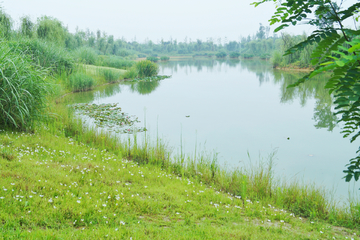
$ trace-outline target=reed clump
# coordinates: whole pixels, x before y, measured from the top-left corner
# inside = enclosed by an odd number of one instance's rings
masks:
[[[51,86],[47,79],[48,70],[38,66],[34,66],[29,56],[25,54],[17,45],[10,44],[4,41],[0,41],[0,74],[1,78],[0,83],[0,126],[22,129],[24,130],[32,127],[34,120],[43,118],[46,113],[47,97],[51,89]]]

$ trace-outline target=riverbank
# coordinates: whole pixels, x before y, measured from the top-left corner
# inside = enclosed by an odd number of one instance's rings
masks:
[[[52,236],[69,239],[102,238],[162,239],[166,238],[189,239],[287,239],[291,238],[326,239],[334,238],[341,239],[350,238],[359,233],[357,212],[350,213],[328,206],[322,191],[308,186],[302,187],[293,184],[279,185],[271,172],[271,165],[259,165],[245,172],[237,170],[231,173],[222,170],[220,166],[208,156],[200,156],[196,159],[187,159],[177,158],[171,161],[166,147],[159,140],[154,143],[147,141],[140,144],[136,142],[121,142],[105,133],[98,133],[93,129],[87,129],[61,104],[51,109],[57,117],[44,124],[38,126],[33,133],[6,131],[0,131],[0,203],[2,224],[0,228],[1,235],[5,238],[32,238],[40,239]],[[337,227],[341,225],[349,228]]]

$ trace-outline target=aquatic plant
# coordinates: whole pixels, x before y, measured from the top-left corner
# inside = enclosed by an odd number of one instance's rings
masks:
[[[90,76],[84,73],[80,72],[76,72],[71,75],[70,76],[68,80],[68,87],[74,92],[83,91],[91,89],[94,85],[95,84],[95,80]]]
[[[75,104],[71,106],[80,113],[90,117],[95,120],[95,124],[99,127],[105,127],[114,131],[118,133],[130,133],[146,131],[147,130],[144,128],[132,126],[136,123],[140,122],[137,117],[133,116],[129,116],[129,115],[121,111],[121,107],[117,107],[117,104]]]
[[[148,60],[144,60],[136,63],[136,65],[135,65],[138,72],[138,76],[139,78],[155,76],[158,74],[159,69],[158,65],[153,62],[152,62]]]
[[[168,78],[172,77],[171,76],[165,75],[157,75],[159,76],[155,76],[140,78],[136,78],[131,80],[131,82],[149,82],[162,80]]]

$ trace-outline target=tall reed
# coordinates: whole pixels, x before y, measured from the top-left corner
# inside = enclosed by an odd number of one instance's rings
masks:
[[[31,128],[34,120],[44,117],[47,102],[46,98],[51,88],[50,83],[46,80],[47,70],[43,68],[34,66],[31,61],[28,55],[24,54],[16,45],[9,46],[8,42],[0,41],[0,116],[0,126],[11,127],[22,129],[26,129]]]

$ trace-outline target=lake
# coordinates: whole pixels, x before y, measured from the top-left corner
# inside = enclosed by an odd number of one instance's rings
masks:
[[[250,164],[249,155],[252,162],[262,159],[266,162],[270,153],[275,153],[274,168],[276,176],[286,179],[298,179],[302,182],[313,182],[331,189],[336,189],[336,198],[347,199],[349,189],[353,192],[354,184],[345,183],[343,171],[349,159],[354,157],[359,145],[352,143],[340,134],[340,128],[336,123],[336,118],[333,114],[332,98],[324,87],[326,80],[325,75],[294,88],[287,89],[288,85],[293,83],[305,73],[276,70],[266,61],[256,60],[243,60],[186,59],[160,63],[160,75],[169,75],[173,77],[157,82],[123,83],[104,86],[90,92],[76,94],[72,96],[74,102],[103,103],[118,103],[124,112],[137,116],[143,122],[137,124],[142,127],[146,122],[147,133],[154,141],[157,135],[167,142],[169,147],[175,153],[179,153],[182,147],[184,153],[193,154],[197,145],[197,152],[201,149],[218,154],[218,162],[232,168]]]

